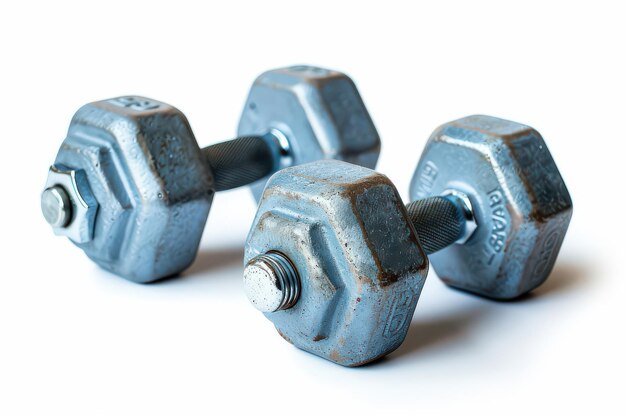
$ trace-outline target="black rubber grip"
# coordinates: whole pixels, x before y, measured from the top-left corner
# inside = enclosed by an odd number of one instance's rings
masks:
[[[406,207],[411,220],[416,230],[420,242],[424,250],[427,254],[431,254],[452,244],[461,236],[465,223],[462,209],[449,199],[444,197],[431,197],[409,203]]]
[[[261,137],[252,136],[238,138],[206,147],[202,151],[213,172],[216,191],[223,191],[249,184],[272,173],[274,166],[274,156],[269,144]]]

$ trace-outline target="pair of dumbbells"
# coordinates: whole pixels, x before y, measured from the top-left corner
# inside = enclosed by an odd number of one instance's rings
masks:
[[[325,158],[334,158],[374,168],[380,151],[380,139],[358,91],[350,78],[339,72],[308,66],[297,66],[265,72],[256,79],[250,91],[238,127],[239,138],[200,149],[185,116],[177,109],[164,103],[140,97],[121,97],[88,104],[79,109],[72,119],[68,133],[50,169],[46,185],[41,197],[42,213],[57,235],[65,235],[101,267],[132,281],[146,283],[177,274],[186,269],[194,260],[215,192],[250,184],[257,201],[269,176],[282,168]]]
[[[42,212],[57,234],[67,236],[100,266],[132,281],[146,283],[180,273],[193,262],[215,192],[250,184],[260,206],[246,243],[244,285],[247,296],[275,324],[280,334],[294,345],[342,365],[358,366],[394,351],[404,338],[428,270],[428,253],[438,275],[449,285],[493,298],[512,299],[536,288],[546,279],[554,263],[571,216],[571,199],[541,136],[528,126],[484,116],[474,116],[446,124],[433,134],[416,171],[411,188],[412,203],[405,207],[389,179],[373,171],[380,149],[380,139],[353,82],[344,74],[319,68],[299,66],[263,73],[253,84],[238,128],[241,138],[200,149],[182,112],[166,104],[140,97],[124,97],[88,104],[77,112],[48,177],[42,197]]]
[[[431,136],[415,171],[410,187],[411,203],[405,206],[393,184],[385,176],[370,169],[338,161],[320,161],[286,169],[274,175],[267,184],[246,243],[244,278],[245,291],[252,304],[271,320],[281,336],[297,347],[341,365],[358,366],[371,362],[395,350],[405,338],[428,271],[429,259],[438,275],[447,285],[494,299],[506,300],[520,297],[543,283],[553,267],[572,214],[572,201],[557,168],[540,134],[528,126],[488,116],[471,116],[442,125]]]

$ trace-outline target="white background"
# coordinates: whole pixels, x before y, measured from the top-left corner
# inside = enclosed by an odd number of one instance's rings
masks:
[[[257,415],[362,415],[404,411],[404,415],[624,415],[624,290],[624,159],[626,15],[618,2],[564,2],[561,6],[547,2],[435,2],[425,7],[394,2],[285,1],[225,2],[195,7],[182,1],[110,2],[18,2],[0,5],[0,119],[2,123],[0,233],[0,416],[63,416],[224,415],[241,412]],[[186,113],[202,146],[232,137],[251,81],[263,70],[302,62],[342,70],[354,77],[384,142],[378,169],[392,178],[405,198],[413,168],[430,133],[439,124],[473,113],[491,114],[532,125],[543,134],[574,199],[573,220],[554,271],[547,283],[521,302],[497,303],[446,288],[433,273],[428,279],[404,345],[383,361],[360,369],[345,369],[292,347],[276,334],[270,322],[250,306],[241,289],[242,249],[256,206],[246,188],[216,196],[197,261],[181,278],[152,285],[137,285],[101,271],[67,240],[54,236],[39,212],[39,194],[73,112],[86,102],[127,94],[140,94],[173,104]]]

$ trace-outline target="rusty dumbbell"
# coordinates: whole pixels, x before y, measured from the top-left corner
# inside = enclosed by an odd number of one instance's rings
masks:
[[[164,103],[140,97],[122,97],[86,104],[73,117],[67,135],[50,170],[41,201],[44,216],[56,234],[66,236],[100,266],[129,280],[146,283],[181,272],[194,260],[215,192],[249,184],[257,200],[269,176],[281,168],[327,158],[339,159],[374,168],[380,149],[379,137],[355,85],[349,77],[336,71],[306,66],[297,66],[269,71],[259,76],[251,88],[238,128],[239,138],[200,149],[185,116],[177,109]]]
[[[404,340],[428,270],[428,254],[436,272],[448,285],[495,299],[513,299],[533,290],[545,281],[553,267],[572,214],[572,201],[557,168],[540,134],[528,126],[488,116],[471,116],[442,125],[432,134],[414,174],[410,192],[413,202],[405,206],[393,184],[383,175],[366,168],[337,161],[321,161],[286,169],[271,177],[264,192],[246,244],[244,279],[246,294],[255,307],[264,312],[284,338],[300,348],[342,365],[358,366],[382,357],[397,348]]]

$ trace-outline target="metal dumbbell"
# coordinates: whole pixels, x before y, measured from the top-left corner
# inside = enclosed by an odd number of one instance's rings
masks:
[[[335,158],[370,167],[375,167],[380,148],[379,136],[352,80],[342,73],[316,67],[298,66],[269,71],[258,77],[251,88],[238,128],[240,138],[200,149],[185,117],[180,111],[166,104],[145,98],[123,97],[91,103],[78,110],[70,125],[68,133],[51,168],[41,200],[43,214],[58,235],[66,235],[100,266],[132,281],[145,283],[179,273],[189,266],[195,257],[214,193],[250,183],[257,201],[268,177],[281,168],[327,158]]]
[[[370,362],[391,352],[404,340],[428,271],[428,254],[438,275],[449,285],[497,299],[511,299],[526,293],[540,285],[551,271],[571,217],[572,205],[567,189],[543,140],[537,131],[521,124],[485,116],[472,116],[443,125],[433,133],[415,172],[410,195],[417,200],[405,206],[388,178],[369,169],[337,161],[322,161],[287,169],[276,174],[269,180],[247,240],[245,255],[244,287],[249,300],[270,319],[284,338],[300,348],[342,365],[357,366]]]

